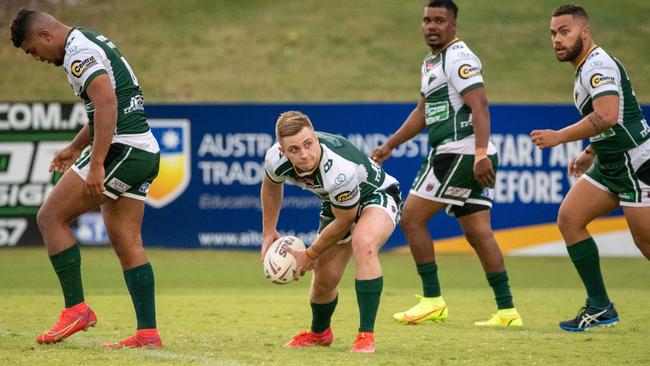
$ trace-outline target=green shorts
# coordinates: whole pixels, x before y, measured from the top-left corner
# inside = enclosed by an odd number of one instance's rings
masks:
[[[409,193],[422,198],[437,202],[448,204],[447,209],[448,214],[459,217],[474,212],[491,208],[494,197],[494,188],[482,188],[476,180],[473,173],[474,161],[474,154],[443,153],[437,155],[433,149],[427,158],[422,164]],[[498,157],[496,153],[488,156],[496,173],[498,162]]]
[[[625,152],[620,159],[613,161],[601,162],[597,157],[592,167],[588,170],[584,176],[586,180],[602,190],[614,194],[618,197],[620,206],[641,207],[650,206],[650,143],[646,142],[640,146]]]
[[[103,193],[113,199],[117,199],[122,196],[144,201],[151,184],[158,174],[160,158],[160,154],[148,152],[137,148],[119,143],[112,143],[110,147],[104,162],[105,177],[104,182],[105,191]],[[75,163],[72,168],[85,181],[89,171],[91,152],[91,148],[89,145],[82,153]]]
[[[359,206],[355,220],[356,223],[365,209],[371,207],[378,207],[384,210],[390,217],[393,223],[394,229],[399,221],[403,206],[400,189],[398,185],[393,185],[383,190],[375,191],[370,196],[362,198],[362,201]],[[320,217],[320,223],[318,233],[322,232],[322,230],[334,220],[331,203],[329,202],[323,202]],[[345,234],[338,244],[344,244],[350,242],[352,238],[351,234],[355,225],[354,223],[349,232]]]

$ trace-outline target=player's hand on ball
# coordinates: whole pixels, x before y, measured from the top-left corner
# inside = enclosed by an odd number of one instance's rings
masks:
[[[260,252],[260,261],[263,261],[266,253],[273,242],[280,238],[280,236],[277,230],[272,230],[274,231],[269,234],[264,233],[263,237],[263,241]]]
[[[315,261],[311,259],[305,254],[305,250],[296,250],[290,247],[285,245],[284,249],[289,253],[293,255],[296,260],[296,269],[293,277],[297,280],[307,272],[313,269],[315,265]]]

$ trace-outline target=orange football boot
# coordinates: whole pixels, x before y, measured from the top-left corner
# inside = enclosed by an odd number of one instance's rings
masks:
[[[295,348],[315,346],[329,346],[333,342],[334,336],[332,329],[329,326],[326,330],[320,333],[316,333],[311,331],[305,331],[300,333],[292,338],[292,340],[285,344],[284,347],[291,348]]]
[[[163,347],[162,341],[156,328],[150,329],[140,329],[136,331],[135,335],[126,338],[119,341],[115,343],[109,343],[101,344],[103,348],[115,349],[128,348],[140,348],[144,347],[159,348]]]
[[[63,309],[55,325],[49,330],[37,336],[36,341],[40,344],[50,344],[62,341],[77,332],[81,331],[85,331],[90,327],[95,326],[97,319],[95,314],[84,301],[69,308]]]
[[[352,352],[365,353],[375,353],[375,348],[374,333],[370,332],[359,332],[353,346],[350,351]]]

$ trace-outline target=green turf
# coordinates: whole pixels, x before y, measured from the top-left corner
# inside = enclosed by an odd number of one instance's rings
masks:
[[[83,268],[87,300],[98,314],[98,324],[88,332],[78,334],[57,345],[37,346],[33,337],[54,321],[63,303],[55,276],[43,249],[4,249],[0,254],[0,364],[81,364],[151,365],[164,363],[184,365],[240,364],[313,365],[355,364],[392,365],[420,364],[435,365],[459,364],[504,365],[582,365],[626,363],[634,366],[650,362],[647,344],[650,332],[647,326],[649,284],[647,280],[648,264],[646,260],[603,258],[603,269],[610,292],[622,317],[622,323],[615,328],[599,329],[580,334],[564,332],[557,327],[558,320],[575,315],[585,296],[568,258],[536,258],[508,257],[507,262],[516,304],[525,321],[524,329],[486,329],[474,327],[472,322],[488,317],[494,310],[492,296],[476,257],[443,255],[439,259],[443,293],[450,308],[450,319],[444,323],[431,323],[415,326],[403,326],[392,321],[391,314],[415,304],[413,294],[419,292],[417,276],[409,255],[382,255],[385,285],[376,328],[377,350],[376,355],[356,355],[348,352],[356,333],[357,317],[352,266],[342,282],[339,305],[333,321],[336,339],[331,348],[288,350],[281,347],[293,334],[309,325],[310,311],[307,300],[307,279],[283,287],[265,281],[255,252],[148,250],[156,275],[159,327],[166,346],[161,350],[132,350],[110,351],[98,348],[99,344],[130,335],[135,325],[133,311],[117,261],[109,249],[82,248]]]
[[[388,101],[415,101],[419,94],[420,63],[427,50],[420,33],[420,20],[424,1],[370,0],[288,0],[278,1],[256,0],[237,1],[227,0],[137,0],[92,0],[64,1],[32,1],[69,24],[86,26],[107,35],[124,53],[138,76],[148,102],[203,102]],[[489,100],[493,102],[522,103],[572,103],[573,71],[571,64],[557,62],[553,53],[548,29],[552,10],[562,1],[555,0],[458,0],[460,7],[458,33],[482,60]],[[639,99],[645,103],[650,102],[650,75],[645,68],[650,52],[647,41],[650,37],[650,2],[637,0],[604,1],[600,0],[582,0],[592,18],[594,39],[622,61],[631,77]],[[75,100],[61,70],[56,71],[52,66],[35,62],[8,42],[8,26],[21,0],[0,1],[0,100]]]

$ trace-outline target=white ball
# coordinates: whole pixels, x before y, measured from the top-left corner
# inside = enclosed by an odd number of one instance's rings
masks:
[[[293,236],[286,236],[281,237],[271,244],[264,257],[263,266],[266,277],[275,284],[285,284],[293,281],[296,268],[296,260],[294,256],[283,248],[285,246],[289,246],[295,250],[305,250],[305,246],[301,239]]]

